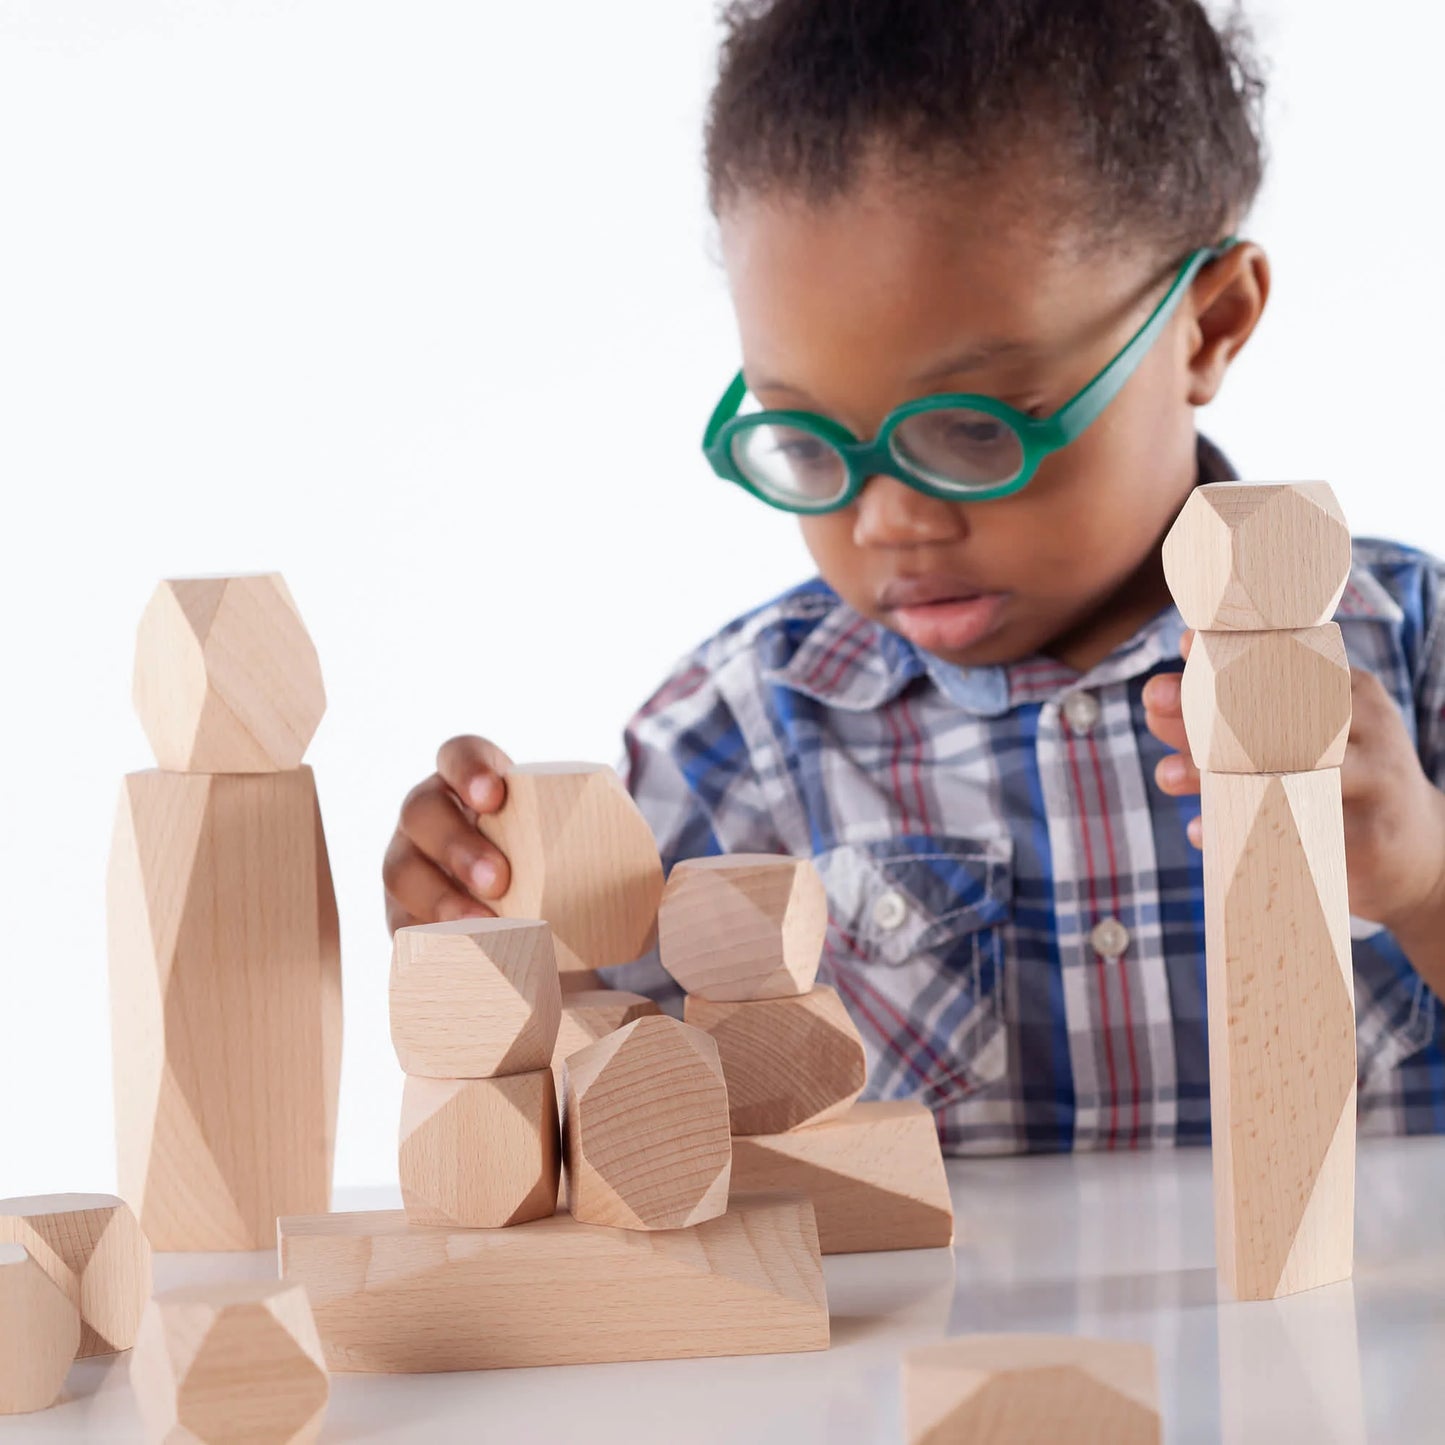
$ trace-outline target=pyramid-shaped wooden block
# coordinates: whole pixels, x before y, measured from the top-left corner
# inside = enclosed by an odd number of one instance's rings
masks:
[[[0,1379],[0,1416],[48,1409],[58,1397],[77,1352],[81,1333],[80,1315],[74,1302],[22,1244],[0,1241]]]

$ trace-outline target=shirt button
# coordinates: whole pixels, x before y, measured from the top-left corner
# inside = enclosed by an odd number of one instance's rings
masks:
[[[908,914],[908,904],[898,891],[889,890],[878,897],[872,911],[873,920],[879,928],[890,931],[900,926],[905,920]]]
[[[1070,727],[1075,733],[1086,734],[1092,730],[1099,720],[1101,713],[1101,707],[1095,695],[1086,691],[1072,692],[1064,699],[1063,710]]]
[[[1116,917],[1108,917],[1097,923],[1090,933],[1090,942],[1096,952],[1106,958],[1116,958],[1124,953],[1130,941],[1129,930]]]

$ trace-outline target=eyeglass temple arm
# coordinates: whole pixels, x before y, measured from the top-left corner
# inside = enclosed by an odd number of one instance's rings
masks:
[[[705,449],[710,449],[723,425],[734,417],[741,405],[747,389],[744,373],[740,370],[725,392],[712,413],[705,431],[703,443]]]

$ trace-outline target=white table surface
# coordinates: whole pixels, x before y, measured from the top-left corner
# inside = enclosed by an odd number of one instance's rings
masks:
[[[1362,1141],[1359,1159],[1356,1270],[1354,1280],[1273,1303],[1216,1302],[1208,1151],[951,1161],[949,1171],[959,1220],[956,1249],[832,1257],[825,1262],[834,1342],[827,1353],[408,1376],[336,1375],[323,1440],[449,1445],[453,1442],[583,1442],[587,1445],[703,1445],[721,1441],[765,1445],[894,1445],[903,1440],[898,1360],[907,1348],[973,1330],[1066,1332],[1149,1341],[1158,1354],[1167,1445],[1197,1442],[1340,1445],[1362,1442],[1445,1443],[1445,1138]],[[124,1355],[77,1363],[60,1405],[40,1414],[0,1419],[0,1445],[15,1441],[141,1441]],[[157,1256],[157,1289],[196,1280],[273,1274],[274,1255]],[[384,1190],[341,1194],[337,1208],[391,1208],[397,1197]]]

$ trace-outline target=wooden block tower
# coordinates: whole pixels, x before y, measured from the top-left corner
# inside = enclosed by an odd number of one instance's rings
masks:
[[[325,1208],[329,1203],[339,1083],[342,1012],[337,912],[313,774],[300,760],[326,705],[317,656],[284,582],[273,575],[167,581],[158,588],[139,625],[134,700],[162,769],[132,774],[124,782],[108,884],[114,1060],[120,1187],[154,1247],[164,1250],[252,1250],[270,1246],[278,1214]]]
[[[1340,632],[1330,619],[1347,582],[1352,548],[1344,517],[1326,484],[1221,484],[1196,487],[1163,545],[1165,575],[1185,623],[1196,631],[1182,682],[1182,706],[1191,752],[1201,772],[1216,1243],[1220,1281],[1239,1299],[1269,1299],[1347,1278],[1352,1268],[1356,1093],[1355,1017],[1339,767],[1350,726],[1350,680]]]

